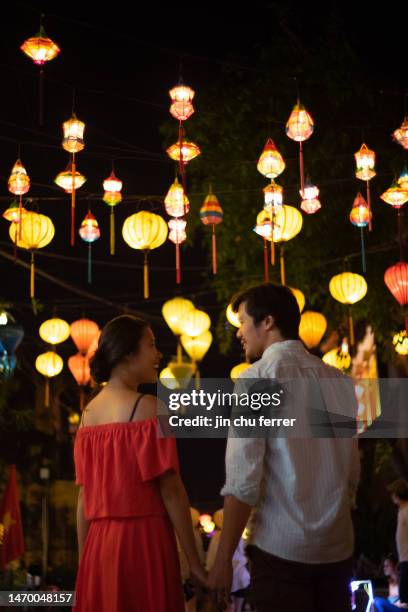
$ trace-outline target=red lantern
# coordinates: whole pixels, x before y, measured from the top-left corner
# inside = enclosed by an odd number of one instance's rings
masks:
[[[387,269],[384,275],[384,280],[387,287],[401,306],[404,306],[408,304],[408,263],[402,262],[398,262]]]
[[[217,273],[216,237],[215,227],[223,221],[223,211],[216,195],[212,193],[212,190],[210,186],[210,192],[205,199],[204,203],[200,210],[200,218],[203,224],[212,226],[212,262],[213,274]]]
[[[186,221],[181,218],[175,218],[168,221],[169,231],[170,229],[168,237],[175,245],[176,247],[176,283],[180,285],[181,279],[180,252],[180,244],[186,240]]]
[[[92,342],[99,331],[98,325],[94,322],[90,320],[86,319],[80,319],[71,324],[70,329],[71,337],[75,344],[78,350],[81,354],[86,355]]]
[[[82,412],[84,406],[84,387],[89,383],[90,379],[90,371],[89,360],[87,356],[80,353],[68,358],[68,366],[77,383],[80,388],[80,407]]]

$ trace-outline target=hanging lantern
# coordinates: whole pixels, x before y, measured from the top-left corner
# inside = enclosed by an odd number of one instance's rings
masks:
[[[274,212],[274,210],[283,204],[283,188],[279,185],[272,179],[270,184],[266,186],[263,190],[264,194],[264,209],[271,212]]]
[[[194,112],[194,108],[192,103],[195,93],[193,89],[181,83],[170,90],[169,93],[172,103],[170,109],[171,116],[180,121],[186,121]]]
[[[327,364],[337,368],[342,371],[348,370],[351,364],[351,357],[349,353],[347,338],[344,338],[341,347],[337,347],[331,350],[324,355],[323,354],[322,360]]]
[[[365,255],[364,234],[364,229],[370,222],[372,214],[370,208],[368,204],[360,193],[358,193],[354,201],[351,212],[349,217],[352,224],[360,228],[361,238],[361,245],[362,267],[363,273],[366,273],[366,259]]]
[[[141,211],[132,215],[125,220],[122,230],[122,234],[125,241],[131,248],[143,251],[144,255],[144,265],[143,269],[144,285],[144,297],[146,300],[149,296],[148,252],[162,245],[166,240],[168,231],[166,223],[162,217],[153,213],[146,211]]]
[[[18,222],[21,228],[21,224],[23,213],[22,196],[29,191],[30,187],[30,179],[25,168],[21,162],[19,158],[14,165],[12,169],[11,174],[8,181],[8,188],[11,193],[19,196],[19,217]],[[19,231],[19,237],[21,240],[21,229]]]
[[[101,334],[101,330],[100,329],[94,337],[90,344],[87,352],[86,355],[89,361],[92,357],[93,357],[98,347]]]
[[[53,351],[50,351],[45,353],[38,356],[35,363],[35,366],[38,372],[43,375],[46,379],[45,392],[45,399],[44,403],[45,407],[49,407],[50,403],[50,399],[49,380],[54,377],[61,373],[63,366],[63,360],[58,354]]]
[[[175,161],[180,161],[180,158],[185,165],[202,153],[198,145],[185,139],[183,139],[181,144],[178,142],[169,147],[166,151],[170,158]]]
[[[180,339],[182,346],[191,359],[193,364],[195,367],[195,372],[196,388],[199,389],[200,385],[200,372],[197,364],[201,362],[208,351],[213,341],[213,337],[210,331],[206,331],[198,336],[192,337],[183,334]]]
[[[186,240],[186,220],[179,218],[175,219],[177,218],[169,220],[168,225],[170,230],[168,236],[169,240],[175,244],[176,250],[176,283],[180,285],[181,279],[180,249],[180,245]]]
[[[401,208],[408,200],[408,192],[403,189],[394,181],[390,188],[387,190],[380,196],[382,200],[389,204],[395,208]]]
[[[69,338],[70,334],[70,328],[69,324],[65,321],[59,318],[53,318],[43,322],[39,329],[39,334],[42,340],[52,345],[56,345],[61,343],[65,341]]]
[[[313,185],[307,181],[305,185],[303,191],[301,188],[300,192],[301,198],[302,196],[301,209],[307,214],[313,214],[321,208],[321,204],[319,200],[319,191],[318,187]]]
[[[233,326],[237,328],[241,327],[240,326],[239,317],[238,312],[234,312],[232,309],[232,305],[230,304],[229,304],[226,311],[226,316],[229,323]]]
[[[329,286],[329,290],[332,297],[341,303],[346,304],[350,306],[364,298],[367,292],[367,284],[363,276],[349,272],[344,272],[344,273],[336,275],[330,280]],[[353,347],[354,343],[354,328],[350,307],[349,310],[349,321],[350,343]]]
[[[66,192],[71,194],[71,246],[73,246],[75,241],[75,196],[76,190],[80,188],[87,180],[76,168],[76,164],[74,160],[71,160],[64,171],[58,174],[54,181],[54,182]]]
[[[182,323],[185,319],[188,313],[195,309],[193,302],[187,299],[179,297],[177,297],[165,302],[162,308],[162,316],[174,335],[179,336],[183,333],[181,327]]]
[[[390,291],[401,306],[404,306],[408,304],[408,263],[402,262],[398,262],[386,270],[384,276],[384,282]]]
[[[80,353],[75,354],[68,359],[68,366],[80,389],[80,406],[81,412],[84,408],[84,387],[87,386],[90,381],[91,375],[90,371],[89,360],[87,356]]]
[[[398,184],[400,188],[408,192],[408,170],[407,166],[405,166],[398,180]]]
[[[166,367],[160,372],[159,379],[162,385],[171,390],[175,390],[180,388],[179,384],[177,380],[169,367]]]
[[[70,330],[71,337],[81,355],[87,355],[90,346],[94,339],[100,331],[99,327],[94,321],[83,318],[71,323]]]
[[[294,296],[297,302],[299,309],[299,311],[301,314],[305,305],[305,297],[303,293],[303,292],[298,289],[290,287],[287,287],[290,289]]]
[[[223,220],[223,211],[216,195],[212,193],[212,190],[210,186],[210,191],[205,200],[200,210],[200,219],[203,224],[212,226],[212,268],[213,274],[217,274],[217,263],[216,240],[216,225],[220,224]]]
[[[98,223],[91,211],[88,211],[87,215],[82,222],[79,232],[80,237],[86,242],[88,243],[88,283],[92,283],[92,243],[99,239],[101,234]]]
[[[17,201],[13,201],[7,209],[3,213],[3,218],[10,222],[18,224],[20,219],[20,210],[19,205]],[[21,210],[21,215],[23,218],[27,211],[22,205]]]
[[[280,175],[285,170],[285,163],[282,157],[271,138],[269,138],[266,143],[257,164],[257,168],[260,173],[268,178],[273,179]]]
[[[312,118],[303,105],[298,101],[294,107],[286,125],[286,133],[288,137],[297,142],[299,142],[299,155],[300,177],[301,192],[304,188],[304,172],[303,149],[302,143],[310,138],[314,130],[314,123]]]
[[[299,336],[308,349],[315,348],[320,342],[327,328],[327,320],[321,313],[312,311],[306,311],[301,316],[299,328]]]
[[[408,149],[408,117],[405,117],[403,122],[400,128],[399,128],[393,132],[393,139],[405,149]]]
[[[37,35],[24,41],[20,48],[35,64],[40,66],[39,95],[39,123],[41,127],[43,124],[43,75],[44,71],[43,68],[45,63],[52,60],[60,53],[60,49],[57,44],[48,38],[41,22],[40,29]]]
[[[112,169],[110,176],[104,180],[103,185],[104,193],[103,200],[107,205],[111,207],[110,222],[110,254],[115,255],[115,226],[114,207],[122,201],[122,196],[121,191],[123,186],[122,181],[118,179]]]
[[[393,336],[393,344],[396,352],[400,355],[404,356],[408,355],[408,336],[406,330],[402,330]]]
[[[230,376],[231,379],[235,384],[237,380],[241,375],[244,372],[250,367],[251,367],[251,364],[247,363],[246,361],[235,366],[231,369]]]
[[[85,123],[79,120],[74,113],[70,119],[63,123],[63,136],[62,147],[67,151],[72,154],[77,153],[83,150],[85,146],[83,136],[85,127]]]
[[[168,363],[168,367],[175,378],[177,382],[179,388],[186,388],[189,384],[193,375],[195,374],[196,366],[192,362],[187,360],[181,356],[181,351],[176,360],[173,360]]]
[[[370,215],[368,224],[370,232],[372,229],[371,198],[370,193],[370,186],[369,181],[376,175],[375,168],[375,152],[369,149],[366,144],[363,143],[359,151],[355,153],[356,169],[355,175],[358,179],[366,181],[367,195],[367,203]]]
[[[30,295],[31,299],[35,297],[35,274],[34,251],[48,245],[53,239],[55,232],[54,226],[50,218],[44,215],[32,212],[28,212],[22,219],[18,226],[12,222],[8,231],[12,241],[18,247],[31,251]]]
[[[206,312],[196,309],[194,309],[186,314],[185,318],[180,322],[180,327],[182,334],[187,335],[193,337],[199,336],[205,332],[208,331],[211,325],[211,320],[209,316]]]
[[[189,201],[186,195],[183,187],[178,181],[177,176],[175,180],[169,189],[164,201],[166,211],[170,216],[175,217],[179,217],[183,216],[188,213],[189,209]]]

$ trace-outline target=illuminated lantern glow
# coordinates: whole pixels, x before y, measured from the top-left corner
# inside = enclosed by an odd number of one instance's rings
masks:
[[[364,181],[368,181],[376,176],[375,167],[375,161],[376,159],[375,152],[369,149],[366,144],[362,144],[358,152],[354,154],[356,165],[356,169],[355,174],[357,178]]]
[[[302,313],[303,310],[305,305],[305,297],[303,293],[303,292],[296,288],[289,287],[289,288],[293,294],[297,302],[299,308],[299,312]]]
[[[173,390],[178,389],[180,388],[179,384],[177,380],[169,367],[166,367],[160,372],[159,379],[162,385],[169,389]]]
[[[368,289],[367,284],[363,276],[349,272],[343,272],[343,273],[333,276],[329,284],[329,289],[331,296],[339,302],[350,306],[364,298]],[[348,317],[349,323],[349,328],[350,344],[354,346],[354,326],[350,308]]]
[[[234,312],[232,309],[232,305],[230,304],[229,304],[226,311],[226,316],[229,323],[233,326],[239,329],[240,325],[240,324],[238,312]]]
[[[188,361],[183,357],[181,355],[181,344],[180,347],[180,353],[175,361],[170,361],[167,366],[169,367],[178,384],[179,388],[185,388],[189,385],[190,381],[196,370],[196,366],[190,361]]]
[[[404,190],[408,192],[408,170],[406,166],[405,166],[398,180],[398,185]]]
[[[305,184],[304,189],[303,191],[299,191],[303,199],[307,200],[318,199],[319,195],[319,188],[316,186],[309,184]]]
[[[386,270],[384,276],[384,282],[391,293],[401,306],[406,306],[408,303],[408,263],[402,262],[398,262]]]
[[[216,195],[212,193],[212,189],[210,187],[210,192],[206,197],[200,211],[200,219],[203,224],[212,226],[212,268],[213,274],[217,274],[217,262],[216,239],[216,225],[220,224],[223,220],[223,211]]]
[[[312,118],[303,105],[298,101],[294,107],[286,125],[286,133],[289,138],[299,143],[299,156],[300,178],[300,182],[301,192],[304,188],[304,171],[303,148],[303,142],[310,138],[314,130],[314,123]]]
[[[181,217],[189,211],[189,200],[185,194],[184,187],[179,183],[177,177],[170,187],[164,200],[166,212],[173,217]]]
[[[58,174],[54,182],[60,187],[67,193],[71,193],[76,190],[80,188],[87,180],[81,173],[76,170],[73,172],[72,162],[69,162],[66,168],[66,170]]]
[[[251,367],[251,364],[247,363],[246,361],[235,366],[231,369],[230,376],[231,380],[235,383],[240,376],[244,372],[250,367]]]
[[[75,379],[77,384],[80,388],[80,406],[81,412],[84,408],[84,388],[90,381],[91,376],[90,369],[89,360],[87,356],[80,353],[75,354],[68,359],[68,366],[72,374]]]
[[[20,48],[26,55],[32,59],[34,63],[41,66],[55,58],[60,53],[60,49],[57,44],[47,37],[43,28],[41,25],[39,33],[35,36],[28,39],[22,44]]]
[[[264,209],[269,211],[274,212],[275,209],[283,204],[283,188],[279,185],[272,179],[270,184],[266,186],[263,190],[264,194]]]
[[[198,336],[192,337],[183,334],[180,339],[182,345],[184,349],[194,363],[201,362],[205,355],[208,351],[212,343],[213,339],[212,333],[208,330]]]
[[[185,165],[202,153],[198,145],[183,138],[181,145],[181,156],[180,153],[180,143],[178,142],[170,146],[166,151],[169,157],[175,161],[180,161],[180,158]]]
[[[180,323],[180,328],[183,334],[188,336],[193,337],[199,336],[205,332],[208,331],[211,325],[211,320],[209,316],[206,312],[196,309],[194,309],[186,314],[186,316]]]
[[[35,274],[34,251],[48,245],[52,240],[55,233],[55,228],[50,218],[44,215],[32,212],[28,212],[22,218],[20,223],[16,224],[12,223],[9,229],[9,234],[12,241],[17,247],[31,251],[30,282],[30,296],[33,300],[35,296]]]
[[[396,130],[393,133],[393,139],[405,149],[408,149],[408,117],[405,117],[403,122],[401,126]]]
[[[215,530],[215,523],[211,521],[209,522],[207,522],[204,526],[203,524],[203,529],[206,534],[209,535],[213,534]]]
[[[313,185],[307,181],[303,189],[300,190],[300,194],[302,198],[301,209],[307,214],[313,214],[321,208],[321,204],[319,200],[319,188]]]
[[[103,188],[105,192],[111,192],[115,193],[117,192],[121,192],[123,185],[122,181],[116,177],[116,176],[113,170],[108,178],[104,180],[103,184]],[[105,198],[104,201],[106,201]]]
[[[354,201],[349,217],[352,224],[360,228],[361,240],[361,245],[362,267],[363,273],[366,273],[366,259],[365,254],[364,233],[363,228],[370,224],[372,213],[368,204],[361,194],[362,193],[358,193]]]
[[[325,354],[322,359],[325,363],[343,371],[348,370],[351,364],[351,357],[349,353],[347,340],[345,338],[341,346],[333,349]]]
[[[186,121],[194,112],[194,108],[192,103],[195,93],[192,88],[181,83],[171,89],[169,93],[172,103],[170,109],[171,116],[180,121]]]
[[[299,336],[308,349],[315,348],[320,342],[327,328],[327,320],[321,313],[313,311],[305,311],[301,316],[299,328]]]
[[[101,334],[101,330],[100,329],[94,337],[90,344],[87,352],[87,356],[89,360],[93,357],[98,347]]]
[[[79,234],[82,239],[83,240],[88,243],[88,283],[92,283],[92,243],[100,238],[101,233],[99,227],[98,222],[90,210],[82,222],[81,226],[79,230]]]
[[[84,136],[85,123],[78,119],[74,113],[70,119],[63,123],[63,138],[62,145],[65,150],[73,154],[82,151],[85,147],[83,134]]]
[[[18,202],[14,201],[2,214],[3,218],[10,222],[18,224],[20,220],[20,210]],[[23,218],[27,211],[23,206],[21,209],[21,215]]]
[[[175,244],[176,270],[176,283],[180,285],[181,279],[181,274],[180,251],[180,245],[185,241],[187,237],[185,229],[186,227],[186,221],[181,218],[175,218],[169,220],[168,224],[169,228],[169,232],[168,236],[169,240]]]
[[[203,527],[207,524],[212,522],[212,516],[207,514],[202,514],[199,519],[200,525]]]
[[[49,379],[54,377],[61,373],[63,366],[63,360],[58,354],[53,351],[49,351],[38,356],[35,363],[35,366],[38,372],[44,376],[46,380],[45,387],[45,396],[44,403],[45,407],[49,407],[50,401]]]
[[[19,158],[15,163],[12,169],[11,174],[8,180],[8,188],[11,193],[15,195],[23,195],[29,191],[30,187],[30,179],[25,168]]]
[[[317,199],[303,199],[301,203],[301,209],[307,214],[313,214],[317,212],[321,207],[321,202]]]
[[[271,138],[269,138],[266,143],[257,164],[257,168],[260,173],[268,178],[273,179],[280,175],[285,170],[285,163],[282,157]]]
[[[408,336],[406,330],[402,330],[393,336],[393,344],[396,352],[400,355],[404,356],[408,355]]]
[[[93,341],[100,332],[99,326],[94,321],[83,318],[71,323],[70,330],[71,337],[77,349],[82,355],[86,356]]]
[[[395,181],[388,190],[387,190],[380,196],[382,200],[389,204],[395,208],[401,208],[408,200],[408,192],[402,189]]]
[[[103,185],[104,193],[103,200],[107,205],[111,207],[110,222],[110,254],[115,255],[115,220],[114,207],[122,201],[122,196],[121,192],[123,184],[121,180],[117,178],[113,170],[108,178],[104,180]]]
[[[125,220],[122,230],[122,234],[125,241],[131,248],[143,251],[144,255],[144,265],[143,269],[144,287],[144,297],[146,300],[149,296],[149,279],[148,262],[147,258],[150,251],[161,246],[166,241],[168,232],[167,225],[164,219],[160,216],[147,211],[141,211],[132,215]]]
[[[39,334],[42,340],[52,345],[56,345],[61,343],[65,341],[69,338],[70,334],[70,326],[66,321],[59,318],[53,318],[43,322],[39,329]]]
[[[162,308],[162,316],[174,335],[179,336],[183,333],[181,327],[182,321],[184,321],[188,313],[195,309],[193,302],[187,299],[179,297],[177,297],[165,302]]]

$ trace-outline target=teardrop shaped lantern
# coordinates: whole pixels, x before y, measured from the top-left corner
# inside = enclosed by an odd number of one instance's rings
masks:
[[[329,290],[332,297],[341,303],[350,306],[356,303],[365,297],[368,288],[364,277],[358,274],[347,272],[343,272],[343,273],[333,276],[329,284]],[[351,312],[351,308],[349,308],[349,320],[350,344],[354,346],[354,327]]]
[[[110,208],[110,254],[115,255],[115,216],[114,209],[122,200],[122,196],[121,192],[123,184],[116,176],[112,168],[111,176],[104,180],[103,185],[104,193],[103,200]]]
[[[282,157],[271,138],[269,138],[266,143],[257,164],[257,168],[260,173],[268,178],[273,179],[280,175],[285,170],[285,163]]]
[[[210,186],[210,190],[204,201],[203,205],[200,210],[200,220],[205,225],[211,225],[212,229],[212,268],[213,274],[217,274],[217,263],[216,240],[216,225],[220,224],[223,220],[223,211],[216,195],[212,193],[212,189]]]
[[[181,274],[180,251],[180,246],[186,239],[186,223],[185,219],[179,218],[169,219],[168,225],[169,229],[168,239],[175,244],[176,262],[176,283],[180,285],[181,279]]]
[[[211,324],[211,320],[208,314],[203,311],[198,309],[194,309],[187,314],[184,320],[180,322],[180,327],[182,334],[187,335],[191,337],[195,337],[200,335],[209,330]]]
[[[32,212],[28,212],[22,219],[18,226],[13,223],[10,225],[9,234],[12,241],[17,247],[25,249],[31,252],[30,281],[30,296],[33,300],[35,296],[35,268],[34,255],[35,251],[48,245],[53,239],[55,232],[54,226],[50,218],[44,215]]]
[[[366,272],[366,259],[365,254],[364,233],[364,229],[370,222],[372,214],[369,205],[360,193],[358,193],[354,201],[351,212],[349,217],[352,224],[360,228],[361,240],[361,248],[362,266],[362,270],[365,275]]]
[[[370,212],[369,227],[370,232],[372,229],[372,223],[370,185],[370,180],[376,176],[375,167],[375,152],[369,149],[366,144],[363,143],[360,148],[355,154],[356,169],[355,174],[357,178],[366,182],[367,203]]]
[[[166,240],[168,231],[166,223],[162,217],[156,214],[145,211],[141,211],[132,215],[125,220],[122,230],[122,234],[125,241],[131,248],[143,251],[144,255],[144,265],[143,269],[144,287],[144,299],[149,298],[149,284],[148,255],[150,251],[161,246]]]
[[[393,132],[393,139],[405,149],[408,149],[408,117],[405,117],[403,122],[401,126]]]
[[[311,137],[314,130],[314,123],[312,118],[303,105],[298,100],[293,109],[286,126],[286,133],[289,138],[299,143],[299,156],[300,178],[300,187],[301,193],[304,189],[304,171],[303,148],[302,143]]]
[[[39,334],[42,340],[43,340],[49,344],[54,345],[60,344],[68,339],[70,335],[70,326],[65,320],[55,317],[47,320],[42,323],[39,329]]]
[[[327,320],[321,313],[313,311],[305,311],[301,316],[299,328],[299,335],[301,339],[307,347],[309,349],[317,347],[321,340],[327,328]]]
[[[88,211],[87,215],[82,222],[81,226],[79,230],[79,234],[82,239],[83,240],[88,243],[88,283],[92,283],[92,243],[99,239],[101,234],[98,223],[91,211]]]
[[[270,184],[266,186],[263,190],[264,194],[264,209],[272,213],[279,207],[283,204],[283,188],[279,185],[272,179]]]
[[[178,181],[177,176],[174,182],[170,187],[165,197],[164,204],[165,202],[165,208],[168,215],[174,217],[181,217],[189,212],[189,201],[185,193],[184,188]]]
[[[91,344],[100,331],[99,326],[94,321],[83,318],[71,323],[70,330],[71,337],[78,351],[83,355],[87,355]]]
[[[37,357],[35,364],[37,371],[45,377],[45,398],[44,403],[45,407],[49,407],[50,403],[50,390],[49,383],[50,379],[60,374],[63,368],[63,360],[55,351],[49,351]]]
[[[68,366],[79,387],[80,391],[80,406],[81,412],[84,408],[84,389],[90,381],[91,376],[90,369],[89,360],[87,356],[80,353],[75,354],[68,359]]]
[[[191,337],[187,335],[182,335],[180,339],[182,346],[191,359],[193,364],[195,367],[195,372],[196,388],[200,388],[200,374],[198,364],[201,362],[211,346],[213,339],[212,333],[208,330],[195,337]]]

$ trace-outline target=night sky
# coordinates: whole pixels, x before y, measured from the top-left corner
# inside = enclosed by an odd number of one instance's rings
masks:
[[[150,256],[151,299],[145,304],[142,295],[142,254],[133,251],[121,240],[120,231],[124,218],[143,208],[160,212],[160,201],[174,178],[174,164],[166,155],[159,127],[170,118],[168,90],[177,83],[181,64],[184,81],[196,89],[195,110],[200,113],[200,92],[219,76],[225,62],[240,64],[247,72],[256,69],[256,55],[262,47],[268,45],[278,30],[288,24],[305,45],[315,45],[328,23],[328,16],[335,12],[346,38],[358,56],[360,69],[375,88],[396,96],[396,128],[403,116],[403,91],[408,91],[402,15],[395,10],[378,14],[372,3],[327,2],[323,10],[318,3],[258,3],[130,3],[109,3],[97,9],[89,3],[15,2],[2,16],[1,56],[2,86],[0,124],[0,202],[3,210],[12,199],[7,190],[7,179],[19,152],[32,181],[28,197],[34,198],[33,207],[52,217],[57,231],[53,243],[37,256],[38,268],[74,286],[118,304],[118,309],[85,299],[54,284],[37,278],[37,296],[45,308],[38,318],[33,315],[28,296],[28,272],[0,256],[1,299],[13,303],[12,313],[26,327],[25,347],[35,356],[44,348],[36,332],[40,323],[54,312],[71,322],[84,314],[101,324],[120,313],[121,305],[153,316],[158,344],[167,359],[174,351],[176,342],[159,317],[162,303],[177,293],[174,270],[174,246],[168,242]],[[61,148],[61,123],[71,116],[73,97],[77,116],[86,123],[84,151],[77,155],[77,167],[89,180],[78,192],[77,222],[83,220],[89,205],[100,223],[102,237],[94,246],[94,281],[91,287],[86,282],[86,246],[77,235],[75,248],[69,247],[69,196],[52,182],[68,162],[68,153]],[[193,501],[211,500],[223,482],[222,442],[198,440],[179,444],[184,472]],[[220,309],[211,286],[211,271],[200,243],[183,251],[181,293],[208,311],[215,321]],[[38,125],[38,68],[18,49],[24,40],[38,31],[41,11],[45,13],[44,24],[47,33],[61,48],[60,56],[45,66],[44,127]],[[113,159],[116,173],[123,181],[124,200],[117,208],[117,255],[109,257],[108,229],[109,209],[100,199],[102,181],[109,175]],[[215,343],[202,366],[202,375],[228,374],[232,365],[241,361],[238,343],[228,357],[219,357]],[[0,250],[12,254],[7,221],[0,219]],[[75,353],[74,346],[67,342],[61,352],[65,356]],[[174,121],[175,141],[178,123]]]

